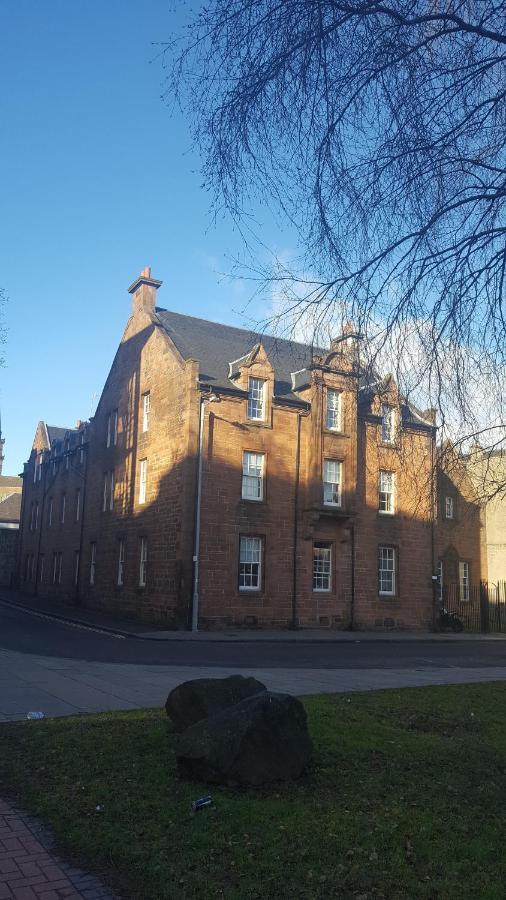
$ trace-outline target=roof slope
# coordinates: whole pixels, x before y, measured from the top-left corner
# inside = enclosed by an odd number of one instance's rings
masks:
[[[301,371],[310,366],[315,355],[324,358],[332,351],[262,333],[221,324],[199,318],[162,309],[156,307],[156,312],[163,327],[185,360],[194,359],[200,362],[200,380],[217,388],[231,387],[235,384],[230,378],[230,363],[244,359],[256,344],[262,344],[275,371],[275,396],[301,401],[299,396],[292,392],[292,373],[299,373],[300,387],[309,384],[307,374]],[[370,369],[365,369],[360,372],[359,384],[366,393],[362,393],[362,405],[370,404],[376,386],[383,381],[377,373]],[[405,400],[401,404],[403,421],[417,427],[432,428],[432,423],[412,404]]]
[[[0,523],[14,523],[19,522],[21,509],[21,494],[13,494],[0,502]]]
[[[50,446],[52,446],[55,441],[60,441],[64,440],[65,436],[68,432],[72,432],[76,429],[54,426],[46,425]]]
[[[23,481],[22,477],[17,476],[6,476],[0,475],[0,491],[6,488],[18,488],[21,492]]]
[[[297,398],[292,392],[291,373],[302,369],[311,364],[314,348],[308,345],[272,336],[267,334],[229,326],[158,308],[156,312],[164,328],[169,335],[184,359],[195,359],[200,361],[200,380],[217,387],[231,387],[232,383],[229,378],[229,364],[244,356],[258,343],[262,344],[275,371],[275,396]]]

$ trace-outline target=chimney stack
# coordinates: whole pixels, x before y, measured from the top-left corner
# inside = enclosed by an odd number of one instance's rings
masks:
[[[154,312],[156,305],[156,295],[157,289],[161,286],[162,281],[151,278],[151,267],[145,267],[138,278],[132,283],[128,289],[129,293],[133,295],[132,311],[134,315],[141,310],[148,312]]]
[[[354,327],[353,323],[346,323],[343,328],[342,334],[338,337],[331,340],[331,351],[340,353],[354,364],[358,364],[360,353],[360,346],[364,336]]]

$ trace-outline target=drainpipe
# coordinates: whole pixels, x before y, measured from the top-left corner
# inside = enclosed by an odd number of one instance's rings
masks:
[[[294,514],[293,549],[293,582],[292,605],[292,617],[291,626],[294,630],[298,627],[297,618],[297,554],[298,532],[298,502],[300,469],[300,445],[301,423],[301,412],[297,413],[297,434],[296,449],[295,472]]]
[[[349,630],[353,632],[355,624],[355,526],[353,522],[351,525],[351,591],[350,614]]]
[[[42,496],[41,511],[39,527],[39,535],[37,551],[37,556],[35,570],[35,583],[33,596],[38,597],[39,572],[40,560],[40,555],[44,523],[45,502],[47,493],[47,476],[50,466],[49,462],[44,468],[44,478]]]
[[[199,436],[198,449],[197,484],[197,493],[195,515],[194,549],[193,560],[193,582],[192,605],[191,630],[194,632],[198,631],[199,607],[199,563],[200,541],[201,513],[201,508],[203,465],[204,414],[206,402],[219,402],[219,398],[212,393],[206,396],[200,395]]]
[[[87,479],[88,459],[90,442],[88,440],[85,444],[79,445],[77,452],[80,453],[81,445],[84,449],[84,471],[82,474],[82,482],[83,484],[81,506],[81,523],[79,545],[79,553],[77,579],[77,583],[75,593],[75,605],[80,606],[80,599],[81,577],[83,557],[84,530],[85,508]]]
[[[22,581],[22,549],[24,533],[24,517],[26,497],[26,485],[25,481],[26,475],[26,464],[24,464],[22,477],[23,481],[21,499],[20,516],[19,537],[17,542],[15,566],[14,577],[14,583],[11,582],[10,586],[20,588]]]
[[[438,602],[437,597],[437,579],[435,567],[435,525],[437,505],[437,500],[436,496],[437,488],[436,459],[435,448],[436,431],[434,427],[432,434],[431,441],[431,482],[430,486],[431,490],[431,560],[432,574],[431,578],[432,592],[432,629],[436,631],[437,609]]]

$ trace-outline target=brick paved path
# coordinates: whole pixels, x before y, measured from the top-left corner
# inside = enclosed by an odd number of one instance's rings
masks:
[[[57,858],[50,850],[48,834],[34,819],[19,812],[0,800],[0,900],[73,900],[84,898],[91,900],[114,900],[114,898],[95,877],[72,868]]]

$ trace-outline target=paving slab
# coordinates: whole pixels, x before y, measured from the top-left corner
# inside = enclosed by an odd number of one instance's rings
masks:
[[[95,876],[65,864],[54,852],[51,834],[34,818],[0,800],[1,855],[0,878],[0,899],[5,900],[63,900],[79,900],[84,897],[90,900],[119,900]]]
[[[183,681],[201,677],[224,677],[239,671],[232,667],[145,666],[128,664],[102,663],[72,660],[70,666],[55,669],[53,658],[23,654],[13,651],[2,651],[2,685],[0,695],[0,723],[25,717],[28,711],[42,711],[47,716],[61,716],[94,712],[163,706],[170,690]],[[435,668],[428,666],[414,669],[344,668],[335,669],[321,668],[306,669],[253,667],[240,669],[241,674],[254,676],[272,689],[300,695],[333,692],[346,692],[427,685],[471,683],[485,681],[506,680],[506,666],[472,667],[447,666]]]

